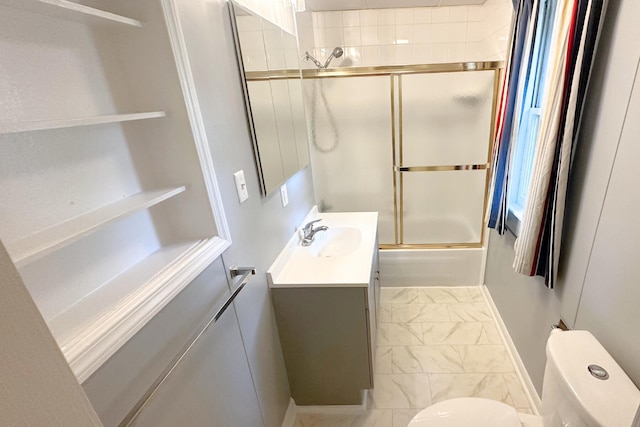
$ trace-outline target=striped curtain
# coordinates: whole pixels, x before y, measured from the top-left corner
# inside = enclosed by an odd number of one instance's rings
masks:
[[[515,247],[514,269],[521,274],[544,276],[546,286],[553,289],[558,270],[568,180],[572,156],[576,145],[582,112],[592,64],[605,7],[605,0],[557,0],[549,63],[540,128],[536,144],[532,176],[525,209]],[[491,217],[495,216],[496,220],[488,225],[503,234],[506,214],[509,150],[507,142],[505,173],[501,174],[497,172],[501,153],[505,145],[502,139],[515,140],[514,132],[505,137],[506,125],[499,125],[503,128],[500,140],[496,139],[496,167],[493,186],[494,190]],[[506,109],[504,123],[515,122],[517,115],[510,115]],[[507,91],[519,92],[510,82],[505,84]],[[535,24],[528,23],[528,28],[535,32]],[[493,210],[497,203],[503,210]],[[531,38],[525,38],[523,44],[530,42]],[[504,191],[496,191],[500,187]]]
[[[526,76],[522,76],[521,70],[528,68],[525,61],[529,62],[526,51],[530,51],[530,46],[527,42],[535,29],[534,0],[520,0],[516,11],[512,28],[511,44],[501,92],[500,105],[498,112],[493,153],[493,174],[491,191],[493,195],[489,211],[488,226],[495,229],[501,234],[505,232],[507,209],[507,193],[510,164],[512,149],[512,129],[518,121],[517,105],[521,98],[520,94],[524,86],[523,82]]]

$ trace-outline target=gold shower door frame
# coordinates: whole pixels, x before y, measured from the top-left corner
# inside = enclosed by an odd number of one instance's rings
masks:
[[[481,248],[484,244],[486,233],[485,215],[488,203],[492,153],[495,134],[495,123],[499,99],[500,79],[504,66],[503,61],[488,61],[486,62],[472,62],[393,66],[357,67],[330,69],[276,70],[252,72],[247,72],[247,80],[271,80],[300,78],[307,79],[356,77],[363,76],[389,76],[390,89],[392,134],[391,143],[393,175],[394,227],[395,244],[379,244],[381,249],[432,249],[455,248]],[[402,76],[406,74],[422,74],[464,72],[486,71],[491,69],[494,73],[492,110],[490,123],[486,123],[490,128],[486,163],[470,165],[446,165],[415,167],[406,167],[402,165],[403,138],[402,133]],[[413,172],[459,171],[457,170],[485,170],[485,188],[481,222],[482,224],[480,242],[459,243],[403,244],[404,227],[404,189],[403,174]]]
[[[494,70],[493,95],[491,117],[490,123],[486,124],[490,127],[486,163],[482,164],[421,166],[406,167],[402,165],[403,157],[402,75],[408,72],[389,72],[390,84],[392,135],[391,141],[393,173],[394,209],[394,224],[395,244],[381,244],[380,249],[433,249],[456,248],[481,248],[484,243],[486,231],[485,216],[488,203],[491,169],[491,162],[493,151],[493,142],[495,138],[495,128],[501,73],[503,65],[500,61],[495,63],[472,63],[477,65],[464,69],[460,69],[459,64],[438,64],[442,65],[454,65],[450,67],[440,67],[436,69],[427,68],[423,70],[413,69],[410,74],[446,73],[455,72],[468,72],[486,70]],[[417,172],[461,171],[462,170],[485,170],[485,185],[481,223],[481,234],[480,241],[468,243],[446,243],[404,244],[404,173]],[[398,93],[396,97],[396,86]]]

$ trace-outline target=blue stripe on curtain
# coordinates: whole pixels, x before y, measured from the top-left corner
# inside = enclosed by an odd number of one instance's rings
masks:
[[[496,135],[493,180],[495,184],[490,209],[488,226],[503,234],[506,215],[506,191],[508,183],[508,164],[511,141],[510,139],[515,115],[517,93],[521,67],[524,60],[530,58],[523,58],[525,47],[527,29],[533,12],[533,0],[520,0],[517,10],[508,69],[510,74],[505,77],[508,87],[507,96],[504,107],[504,123],[499,135]]]

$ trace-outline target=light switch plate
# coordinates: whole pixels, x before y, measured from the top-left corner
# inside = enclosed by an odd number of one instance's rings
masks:
[[[234,173],[234,176],[239,202],[242,203],[247,200],[249,196],[243,170]]]
[[[288,198],[287,188],[285,182],[280,188],[282,204],[283,208],[287,206],[289,201]]]

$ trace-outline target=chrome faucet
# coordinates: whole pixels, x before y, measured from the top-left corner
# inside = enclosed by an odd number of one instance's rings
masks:
[[[317,219],[306,224],[303,228],[303,233],[302,246],[309,246],[313,243],[316,232],[323,231],[329,230],[327,226],[322,226],[315,228],[312,225],[322,220],[321,219]]]

